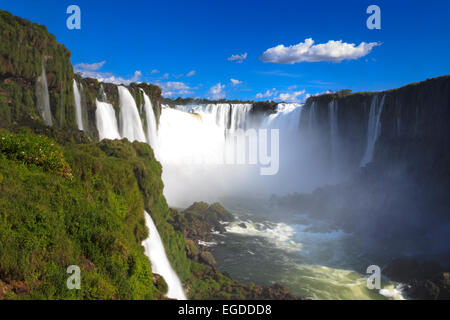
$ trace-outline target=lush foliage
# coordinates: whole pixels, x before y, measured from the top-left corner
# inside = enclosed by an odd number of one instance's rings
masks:
[[[70,58],[71,54],[65,47],[57,42],[55,37],[47,32],[46,27],[12,15],[8,12],[0,10],[0,125],[5,126],[17,122],[23,123],[32,120],[39,120],[38,114],[35,103],[35,91],[37,78],[42,74],[43,67],[45,67],[48,84],[50,103],[52,115],[55,124],[62,128],[75,128],[75,118],[72,82],[74,76]]]
[[[140,243],[148,236],[143,214],[144,210],[143,198],[134,174],[132,162],[109,155],[109,142],[102,144],[103,151],[97,144],[71,145],[62,150],[73,171],[73,180],[66,179],[50,171],[44,171],[41,167],[30,164],[2,152],[0,159],[0,249],[0,284],[13,288],[7,293],[9,298],[84,299],[150,299],[163,295],[154,286],[149,262]],[[82,290],[68,290],[66,286],[66,268],[70,265],[79,265],[82,271]],[[26,289],[18,293],[13,286],[19,282]],[[42,137],[29,135],[28,141],[41,141]],[[125,147],[133,151],[133,144],[122,142]],[[156,162],[151,157],[143,161],[147,163]]]
[[[0,134],[0,152],[9,159],[13,160],[17,160],[29,165],[34,165],[42,168],[46,171],[50,171],[67,178],[72,178],[71,168],[66,161],[60,147],[51,139],[45,136],[26,134]]]

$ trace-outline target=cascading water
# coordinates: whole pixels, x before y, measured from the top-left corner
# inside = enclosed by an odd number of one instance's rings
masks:
[[[142,90],[144,97],[144,111],[146,116],[147,132],[147,139],[157,157],[158,151],[157,130],[157,126],[156,119],[151,101],[147,94]]]
[[[233,133],[235,130],[240,129],[245,129],[247,124],[247,116],[251,109],[252,109],[252,105],[250,104],[232,104],[231,109],[232,109],[230,131]]]
[[[310,107],[309,113],[308,126],[308,128],[310,135],[314,129],[317,122],[316,113],[316,108],[317,102],[315,101],[313,101]]]
[[[338,116],[338,104],[336,100],[332,100],[329,104],[329,112],[330,134],[331,158],[332,177],[335,178],[337,174],[336,169],[339,161],[338,157],[339,149],[339,139]]]
[[[380,103],[378,100],[379,96],[375,95],[372,99],[369,116],[367,135],[367,144],[365,152],[361,162],[360,167],[364,166],[372,161],[375,147],[377,140],[381,133],[381,125],[380,120],[385,100],[385,94],[382,98]]]
[[[137,107],[136,103],[133,97],[127,88],[120,86],[118,87],[120,104],[119,123],[120,132],[122,138],[126,138],[132,142],[134,141],[147,142],[143,128],[142,123]]]
[[[76,111],[76,118],[78,129],[82,131],[84,130],[82,114],[81,96],[78,87],[78,85],[75,79],[73,81],[74,98]]]
[[[153,273],[161,275],[167,283],[168,287],[167,297],[172,299],[183,300],[187,300],[180,280],[171,266],[166,254],[161,238],[155,225],[150,215],[146,211],[145,216],[146,225],[149,230],[149,237],[143,241],[146,256],[150,259]]]
[[[36,87],[37,108],[44,122],[48,127],[53,125],[52,121],[52,117],[50,107],[50,102],[48,88],[46,73],[44,64],[42,67],[42,72],[41,76],[37,78]]]
[[[115,111],[112,105],[108,103],[96,100],[96,124],[99,135],[99,140],[108,139],[113,140],[118,139],[122,139],[119,133],[117,121]]]

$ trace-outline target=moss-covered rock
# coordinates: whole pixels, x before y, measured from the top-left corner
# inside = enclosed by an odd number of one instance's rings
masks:
[[[36,104],[35,88],[44,68],[46,73],[51,111],[52,123],[60,128],[72,128],[76,127],[75,117],[72,81],[74,76],[70,60],[71,54],[65,47],[57,42],[55,37],[47,32],[46,27],[12,15],[5,11],[0,11],[0,112],[0,125],[4,127],[14,123],[22,123],[32,120],[41,120]]]

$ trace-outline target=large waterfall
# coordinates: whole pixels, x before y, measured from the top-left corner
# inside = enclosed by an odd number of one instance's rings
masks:
[[[120,132],[122,138],[126,138],[132,142],[135,141],[146,142],[146,139],[141,120],[136,103],[133,97],[127,88],[120,86],[118,87],[120,104],[119,123]]]
[[[158,150],[157,133],[157,124],[156,119],[151,101],[147,94],[142,90],[144,97],[144,110],[146,118],[147,132],[147,139],[153,150],[156,156],[157,158],[158,156]]]
[[[304,189],[309,191],[317,183],[310,183],[315,179],[314,172],[318,167],[315,162],[309,160],[309,153],[304,151],[303,146],[308,143],[301,136],[299,128],[303,104],[279,104],[277,113],[259,119],[252,111],[252,106],[248,104],[208,104],[198,105],[178,106],[174,108],[163,106],[159,127],[158,136],[159,159],[163,166],[163,178],[165,185],[165,195],[171,205],[184,207],[195,201],[216,201],[223,197],[236,195],[257,197],[268,196],[273,193],[286,193]],[[263,176],[260,170],[261,166],[251,155],[256,153],[260,160],[264,150],[274,151],[267,145],[279,148],[279,172],[272,176]],[[272,145],[271,130],[279,131],[279,141]],[[268,139],[265,134],[259,135],[262,130],[266,130]]]
[[[82,131],[83,130],[84,130],[82,114],[82,109],[80,92],[78,88],[78,85],[75,79],[73,81],[74,99],[76,111],[76,118],[78,129]]]
[[[108,139],[112,140],[117,139],[122,139],[119,133],[118,126],[115,111],[112,105],[108,103],[96,100],[96,124],[99,135],[99,140]]]
[[[145,211],[145,217],[146,225],[149,230],[149,237],[142,242],[145,249],[145,253],[150,260],[152,268],[152,273],[161,275],[167,283],[168,287],[167,297],[172,299],[183,300],[187,300],[181,282],[171,266],[166,254],[161,238],[155,225],[150,215]]]
[[[385,100],[385,94],[381,99],[381,103],[379,100],[379,95],[375,95],[372,99],[369,116],[367,134],[367,143],[365,152],[360,165],[362,167],[372,161],[375,147],[377,140],[381,133],[381,125],[380,120]]]
[[[50,102],[48,88],[46,73],[44,63],[42,66],[42,72],[41,76],[37,78],[36,85],[36,89],[37,107],[40,114],[45,124],[52,127],[52,117],[50,107]]]

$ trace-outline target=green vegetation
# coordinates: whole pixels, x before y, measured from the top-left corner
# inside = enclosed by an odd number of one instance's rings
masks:
[[[0,156],[0,243],[0,285],[12,287],[6,298],[71,299],[150,299],[160,296],[158,290],[153,284],[151,269],[141,243],[148,235],[143,216],[144,206],[132,162],[142,161],[149,165],[156,160],[151,158],[141,159],[137,156],[129,162],[107,154],[118,147],[111,142],[105,142],[101,145],[95,144],[44,147],[44,154],[55,152],[62,164],[64,158],[56,150],[61,148],[73,171],[73,179],[64,178],[56,172],[14,156],[13,148],[2,148]],[[3,134],[13,141],[27,141],[25,149],[34,152],[36,144],[43,145],[50,143],[50,139],[30,134]],[[82,290],[67,290],[65,283],[67,278],[66,269],[70,265],[79,265],[82,271]],[[134,150],[134,145],[123,141],[125,149]],[[25,289],[18,293],[14,286],[19,282]],[[7,144],[15,146],[17,142]]]
[[[0,134],[0,244],[0,299],[162,299],[167,289],[165,281],[152,274],[150,264],[141,244],[148,234],[144,218],[144,209],[151,214],[163,240],[169,260],[187,289],[189,298],[196,299],[243,298],[243,287],[220,273],[209,273],[206,266],[186,258],[187,243],[182,233],[175,231],[170,223],[172,216],[162,192],[161,166],[155,159],[151,147],[146,144],[124,140],[77,144],[71,141],[60,144],[54,141],[66,141],[66,134],[61,131],[51,130],[45,133],[57,137],[59,132],[61,137],[54,139],[22,129],[18,134],[4,131]],[[68,290],[66,286],[67,275],[66,270],[69,265],[79,265],[82,272],[81,290]],[[218,215],[224,214],[222,206],[215,204],[208,207],[209,214]]]
[[[44,136],[25,134],[0,134],[0,151],[7,159],[20,161],[28,165],[34,165],[42,168],[46,171],[50,171],[67,178],[72,178],[71,169],[65,160],[60,147],[51,139]]]
[[[73,70],[70,60],[71,54],[65,47],[57,42],[55,37],[47,32],[46,27],[12,15],[8,12],[0,10],[0,97],[0,122],[2,126],[29,121],[40,121],[35,102],[35,92],[36,80],[42,73],[42,67],[45,67],[48,83],[50,102],[54,123],[61,128],[75,128],[75,116],[72,84]]]

